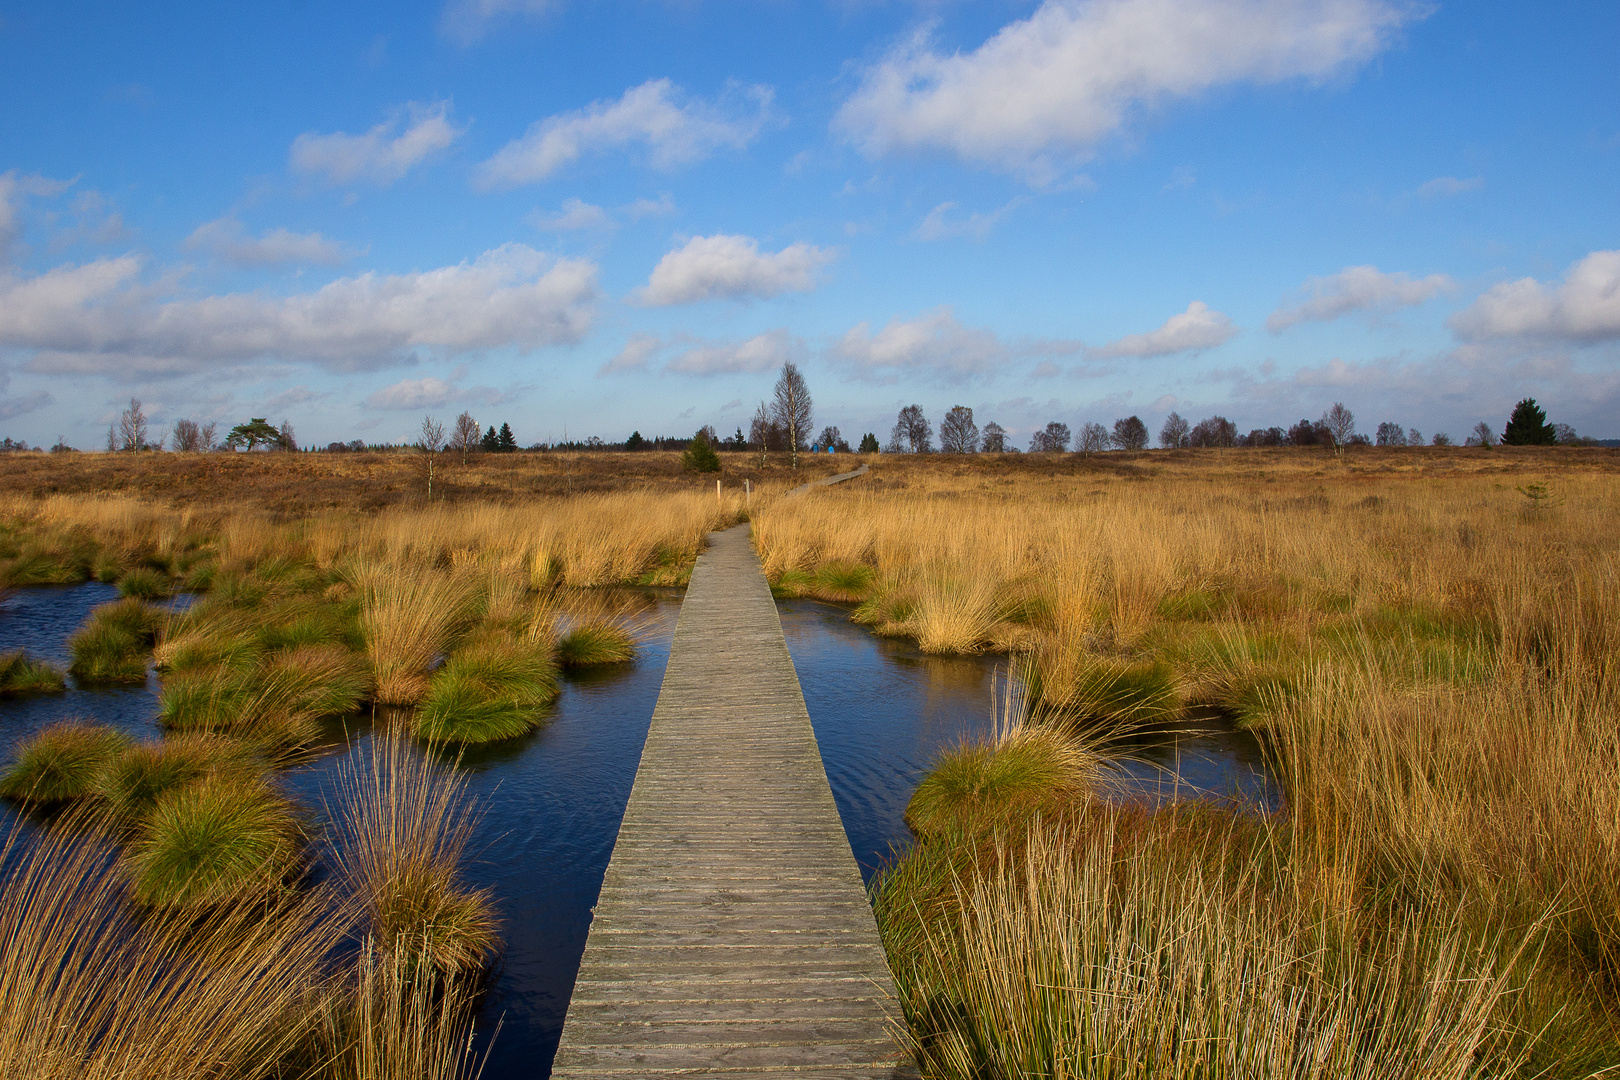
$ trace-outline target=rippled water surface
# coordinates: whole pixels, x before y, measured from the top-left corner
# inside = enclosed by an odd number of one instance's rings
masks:
[[[484,1035],[501,1023],[484,1075],[492,1080],[546,1076],[557,1043],[594,904],[631,788],[666,661],[680,599],[667,591],[648,598],[648,635],[637,663],[567,678],[544,727],[523,740],[470,751],[461,758],[472,793],[486,809],[468,876],[496,896],[506,945],[479,1023]],[[906,643],[875,638],[848,620],[847,609],[811,601],[784,601],[778,608],[834,794],[856,857],[867,879],[908,835],[902,816],[913,787],[942,749],[990,730],[994,675],[1004,659],[927,657]],[[1132,761],[1119,765],[1123,797],[1168,798],[1177,788],[1166,768],[1180,768],[1180,789],[1268,800],[1253,740],[1228,732],[1175,734],[1134,748]],[[7,747],[64,715],[102,719],[139,738],[156,739],[156,679],[143,686],[0,701],[0,743]],[[71,587],[22,589],[0,604],[0,651],[22,647],[66,666],[66,639],[95,605],[117,598],[115,587],[94,583]],[[336,773],[347,743],[362,744],[371,737],[371,720],[357,716],[335,732],[329,751],[281,775],[289,794],[315,811],[336,795]]]

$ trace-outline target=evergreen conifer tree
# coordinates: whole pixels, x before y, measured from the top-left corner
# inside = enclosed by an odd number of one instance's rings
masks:
[[[880,452],[880,447],[874,432],[864,434],[859,444],[858,452],[864,454]]]
[[[1533,398],[1526,398],[1517,403],[1504,430],[1500,440],[1503,445],[1554,445],[1558,442],[1556,428],[1547,422],[1546,415]]]
[[[686,470],[701,473],[717,472],[721,470],[722,464],[705,431],[700,429],[689,443],[683,455],[683,466]]]
[[[480,449],[486,452],[497,452],[500,448],[500,441],[495,428],[492,424],[487,429],[480,441]]]
[[[508,424],[503,422],[497,436],[497,451],[502,452],[514,452],[517,448],[517,444],[514,436]]]

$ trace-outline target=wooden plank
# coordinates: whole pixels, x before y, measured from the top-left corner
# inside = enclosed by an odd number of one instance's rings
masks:
[[[771,595],[744,526],[712,535],[684,597],[661,690],[625,815],[599,897],[552,1073],[557,1078],[685,1076],[872,1078],[916,1077],[897,1042],[898,1012],[891,979],[859,872],[837,811]]]

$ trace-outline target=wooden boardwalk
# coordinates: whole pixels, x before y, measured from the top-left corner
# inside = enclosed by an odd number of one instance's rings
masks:
[[[557,1078],[722,1075],[737,1077],[914,1077],[892,1035],[890,1015],[898,1015],[892,984],[860,874],[836,809],[769,588],[743,526],[715,534],[697,562],[680,612],[668,664],[632,792],[599,898],[552,1074]]]

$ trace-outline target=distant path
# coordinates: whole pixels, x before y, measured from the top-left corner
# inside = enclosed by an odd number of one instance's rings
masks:
[[[685,1076],[863,1078],[914,1077],[892,1036],[886,1013],[898,1007],[871,909],[832,795],[772,597],[744,525],[711,535],[709,548],[699,556],[682,604],[666,672],[627,809],[602,887],[553,1070],[557,1078]]]
[[[792,497],[802,494],[814,487],[833,485],[866,474],[870,467],[869,463],[864,463],[858,468],[851,471],[830,476],[806,483],[788,491],[784,497]]]

